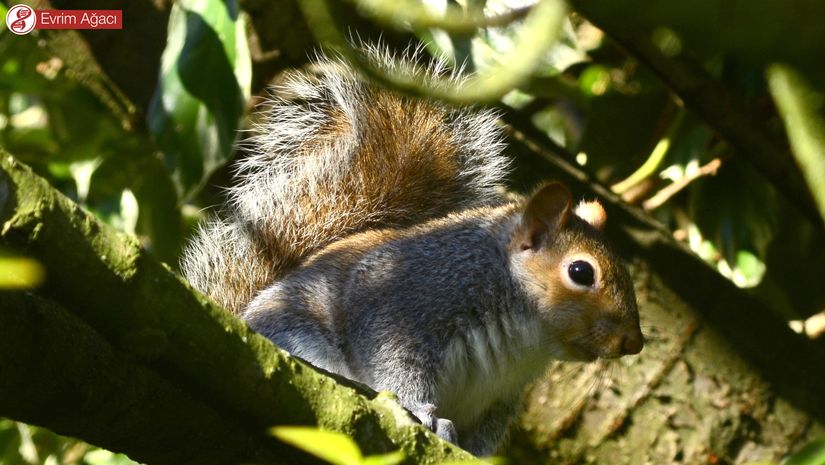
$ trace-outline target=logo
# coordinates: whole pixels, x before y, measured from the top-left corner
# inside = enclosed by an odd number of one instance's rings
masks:
[[[15,5],[8,10],[6,17],[6,24],[10,31],[18,35],[25,35],[35,28],[37,22],[35,13],[33,9],[26,5]]]
[[[122,10],[33,10],[30,6],[19,4],[9,9],[6,16],[6,23],[10,31],[18,35],[28,34],[32,29],[89,29],[93,30],[122,29],[123,23]]]

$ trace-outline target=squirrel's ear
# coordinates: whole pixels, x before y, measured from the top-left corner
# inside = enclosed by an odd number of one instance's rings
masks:
[[[579,203],[575,210],[575,214],[595,228],[601,230],[605,224],[607,216],[605,211],[601,204],[598,201],[594,200],[589,202],[583,201]]]
[[[556,232],[566,224],[569,218],[572,200],[571,192],[562,184],[554,182],[539,189],[528,201],[524,209],[518,237],[520,249],[525,250],[538,247],[547,236]]]

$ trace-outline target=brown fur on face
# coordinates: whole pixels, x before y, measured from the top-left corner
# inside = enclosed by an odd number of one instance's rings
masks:
[[[570,214],[571,196],[566,190],[551,184],[541,189],[525,204],[523,221],[516,233],[511,248],[512,253],[519,254],[519,261],[526,290],[534,302],[548,333],[554,336],[554,340],[569,357],[575,359],[590,360],[600,357],[610,358],[639,352],[643,344],[632,281],[628,272],[617,255],[605,245],[600,231],[582,218]],[[578,285],[566,276],[569,264],[576,260],[584,260],[593,266],[595,279],[591,287]],[[605,220],[604,209],[599,205],[596,226],[601,228]]]

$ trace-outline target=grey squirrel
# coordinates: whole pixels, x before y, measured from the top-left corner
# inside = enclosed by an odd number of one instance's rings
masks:
[[[494,113],[403,96],[369,83],[340,60],[320,58],[311,72],[292,72],[280,86],[248,146],[251,155],[237,163],[237,183],[223,212],[203,225],[187,248],[181,266],[190,282],[285,350],[318,367],[396,394],[400,402],[436,434],[478,455],[490,454],[500,442],[519,404],[522,391],[553,359],[586,361],[638,353],[644,344],[629,271],[601,237],[606,213],[596,201],[573,206],[570,192],[561,183],[547,183],[528,198],[512,200],[500,188],[508,167]],[[396,72],[408,72],[412,64],[386,57],[382,65]]]

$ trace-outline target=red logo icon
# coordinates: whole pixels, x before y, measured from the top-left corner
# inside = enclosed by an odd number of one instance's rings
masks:
[[[8,10],[6,17],[6,23],[9,30],[15,34],[20,35],[28,34],[32,30],[35,28],[37,19],[33,9],[26,5],[15,5]]]

